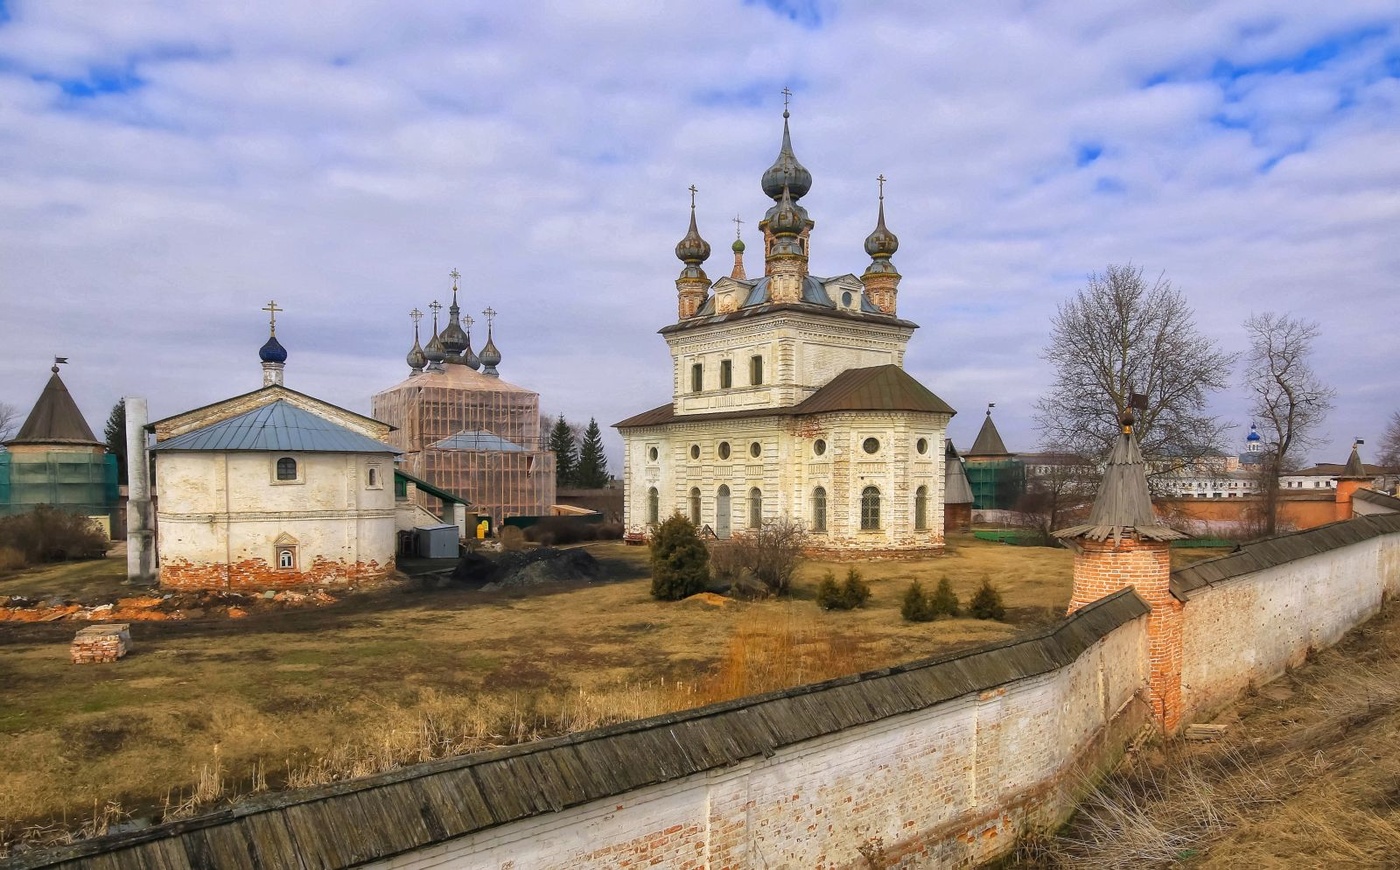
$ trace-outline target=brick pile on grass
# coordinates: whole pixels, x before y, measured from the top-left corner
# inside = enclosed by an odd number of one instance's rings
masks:
[[[129,624],[117,624],[86,627],[78,631],[70,647],[71,660],[75,664],[81,664],[114,662],[128,653],[130,649]]]

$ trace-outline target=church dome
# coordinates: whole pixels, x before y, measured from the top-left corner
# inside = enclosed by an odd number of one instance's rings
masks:
[[[429,363],[440,363],[446,359],[446,354],[441,341],[438,335],[434,334],[425,348],[424,355]]]
[[[416,336],[415,341],[413,346],[406,356],[406,361],[412,370],[419,371],[423,369],[427,362],[424,350]]]
[[[688,265],[697,266],[708,258],[711,253],[711,246],[698,233],[696,221],[694,203],[692,207],[689,228],[687,233],[677,245],[675,251],[677,258]]]
[[[881,197],[876,228],[866,239],[864,244],[865,250],[872,258],[889,258],[898,250],[898,238],[886,228],[883,207],[883,199]]]
[[[775,235],[798,235],[806,228],[808,221],[807,211],[801,206],[795,203],[789,194],[789,190],[785,187],[780,193],[780,200],[769,221],[769,229]]]
[[[779,154],[772,165],[764,172],[761,181],[763,193],[776,201],[787,187],[793,199],[799,199],[810,190],[812,183],[811,173],[798,161],[792,149],[788,122],[789,112],[785,109],[783,116],[783,136]]]
[[[1257,430],[1256,424],[1251,424],[1250,432],[1248,434],[1246,438],[1247,441],[1252,443],[1262,440]]]
[[[740,239],[736,239],[731,246],[732,251],[736,253],[743,253],[746,249],[744,242]]]
[[[259,356],[262,362],[269,363],[285,363],[288,356],[287,352],[274,335],[271,335],[267,341],[259,350]]]

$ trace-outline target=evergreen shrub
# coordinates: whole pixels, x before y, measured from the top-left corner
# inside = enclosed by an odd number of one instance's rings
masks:
[[[709,575],[709,552],[700,538],[696,526],[681,514],[674,514],[656,528],[650,543],[652,580],[651,594],[659,600],[679,600],[704,591]]]
[[[941,578],[935,590],[930,596],[929,605],[934,616],[956,617],[960,615],[961,609],[959,600],[951,585],[949,580],[946,576]]]
[[[977,619],[985,619],[1002,620],[1005,616],[1006,611],[1000,593],[988,578],[984,577],[981,585],[969,603],[969,613]]]

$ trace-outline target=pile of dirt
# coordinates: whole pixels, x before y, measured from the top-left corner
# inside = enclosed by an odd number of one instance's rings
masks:
[[[603,578],[602,566],[590,553],[582,549],[562,550],[546,547],[531,550],[504,553],[494,559],[478,553],[468,553],[462,557],[451,576],[453,582],[476,587],[486,591],[570,582],[595,582]]]
[[[292,590],[241,593],[224,591],[185,591],[108,599],[98,602],[74,600],[59,596],[28,598],[20,596],[0,597],[0,621],[30,622],[81,621],[150,621],[194,619],[210,616],[239,618],[253,612],[329,604],[338,600],[332,595],[320,589],[303,592]]]

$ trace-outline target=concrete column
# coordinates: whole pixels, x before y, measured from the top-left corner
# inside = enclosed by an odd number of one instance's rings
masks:
[[[128,477],[127,534],[128,582],[151,583],[157,581],[154,516],[152,506],[149,456],[146,429],[148,418],[147,401],[142,397],[129,396],[124,398],[126,413],[126,438]]]
[[[459,538],[475,538],[475,529],[470,530],[467,528],[466,507],[463,503],[452,503],[451,508],[451,522],[459,528]]]

